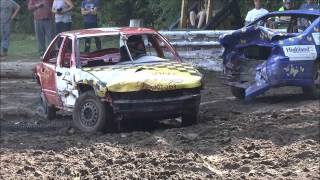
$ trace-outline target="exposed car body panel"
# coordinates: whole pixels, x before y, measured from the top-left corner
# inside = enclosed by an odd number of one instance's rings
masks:
[[[184,63],[172,62],[163,62],[143,64],[107,66],[94,68],[84,68],[83,70],[91,74],[96,77],[98,77],[101,82],[106,85],[106,88],[111,92],[129,92],[145,90],[158,91],[200,87],[201,85],[201,76],[199,72],[189,65]],[[82,77],[80,81],[89,81],[92,79],[86,79],[86,77]]]
[[[287,86],[298,86],[305,87],[314,85],[313,75],[315,63],[318,58],[319,61],[320,47],[319,45],[320,23],[319,11],[289,11],[278,13],[271,13],[261,18],[255,22],[245,27],[230,34],[223,35],[220,39],[221,44],[224,46],[225,50],[223,54],[224,74],[229,78],[228,85],[245,89],[245,98],[249,100],[256,96],[260,95],[272,87]],[[281,31],[277,31],[261,26],[254,24],[275,15],[283,15],[304,18],[310,16],[315,19],[303,32],[293,32],[289,33]]]

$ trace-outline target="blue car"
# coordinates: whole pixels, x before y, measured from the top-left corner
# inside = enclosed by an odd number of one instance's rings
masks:
[[[235,97],[249,101],[253,98],[262,94],[271,88],[285,86],[297,86],[302,87],[304,93],[319,98],[320,88],[320,11],[316,10],[290,10],[292,11],[272,12],[262,17],[242,28],[231,33],[221,36],[219,40],[224,49],[223,58],[223,75],[227,79],[226,83],[231,86],[231,91]]]

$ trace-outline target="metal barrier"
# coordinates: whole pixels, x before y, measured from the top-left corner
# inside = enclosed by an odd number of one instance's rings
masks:
[[[171,44],[175,47],[179,54],[185,62],[188,62],[198,67],[205,69],[217,71],[221,71],[222,70],[221,66],[222,62],[221,56],[223,49],[220,44],[218,40],[219,36],[224,34],[234,32],[230,30],[226,30],[224,31],[160,31],[160,33],[169,40]]]
[[[213,46],[218,46],[220,45],[218,41],[219,36],[224,34],[233,32],[232,30],[218,31],[209,31],[205,30],[207,31],[158,31],[169,40],[173,46],[179,46],[177,47],[186,46],[210,46],[215,45]]]

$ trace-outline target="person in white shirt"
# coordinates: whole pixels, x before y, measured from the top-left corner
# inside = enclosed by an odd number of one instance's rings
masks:
[[[263,8],[262,9],[262,4],[261,0],[254,0],[254,2],[255,8],[251,10],[248,12],[246,17],[245,20],[246,25],[252,22],[268,13],[269,13],[269,11]]]

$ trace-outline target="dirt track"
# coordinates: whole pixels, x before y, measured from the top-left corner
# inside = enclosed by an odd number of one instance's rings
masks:
[[[77,177],[84,179],[97,179],[120,178],[136,179],[140,178],[155,179],[269,179],[319,179],[320,154],[319,137],[319,123],[320,113],[319,102],[302,97],[299,89],[280,89],[278,93],[271,92],[251,103],[245,104],[232,98],[227,87],[223,86],[213,73],[205,73],[206,81],[206,86],[203,93],[199,124],[185,128],[180,128],[175,120],[159,123],[152,123],[144,121],[125,124],[124,132],[115,134],[102,134],[86,135],[66,127],[56,131],[37,132],[9,131],[2,129],[1,136],[1,160],[0,179],[15,179],[19,178],[34,179],[40,179],[54,177],[58,179]],[[47,122],[36,116],[37,104],[37,85],[29,80],[9,80],[1,79],[1,123],[22,123]],[[11,116],[17,113],[28,117],[19,117]],[[66,116],[61,119],[69,121],[72,117]]]

